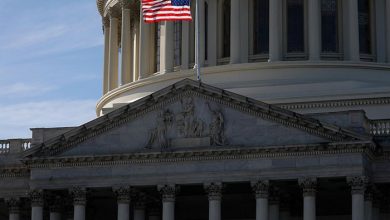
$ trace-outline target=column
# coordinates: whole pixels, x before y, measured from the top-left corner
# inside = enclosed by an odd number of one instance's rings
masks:
[[[206,52],[205,43],[205,34],[202,33],[206,33],[205,24],[205,0],[198,0],[199,6],[199,19],[200,25],[199,27],[200,31],[199,42],[200,46],[199,55],[199,66],[202,67],[204,66],[205,60],[205,50]]]
[[[138,198],[135,204],[134,211],[134,220],[145,220],[145,199],[143,198]]]
[[[240,27],[240,1],[242,0],[231,0],[231,21],[230,19],[231,24],[230,37],[231,35],[230,44],[230,62],[231,64],[240,63],[240,43],[241,45],[240,38]]]
[[[301,178],[303,179],[299,179],[299,184],[301,187],[303,191],[303,201],[304,205],[303,216],[303,220],[315,220],[316,218],[316,192],[317,182],[316,178]]]
[[[163,21],[165,22],[161,22],[160,37],[160,74],[164,74],[169,72],[173,72],[174,64],[174,23],[171,21]]]
[[[117,201],[118,207],[117,214],[118,212],[117,219],[120,220],[129,220],[129,216],[130,210],[129,211],[130,195],[130,187],[126,186],[122,187],[117,187],[113,188],[113,190],[117,197]]]
[[[348,177],[347,180],[350,186],[351,186],[352,202],[352,220],[363,220],[364,218],[364,194],[366,181],[365,177],[362,177],[358,176],[356,177]]]
[[[140,32],[139,30],[141,40],[138,42],[140,43],[139,50],[139,58],[140,56],[139,63],[139,79],[141,79],[145,78],[152,72],[150,69],[150,63],[152,54],[151,53],[151,44],[149,40],[150,40],[151,30],[151,25],[144,22],[142,18],[142,11],[140,11],[140,21],[139,26]],[[169,22],[172,23],[174,22]],[[173,33],[172,36],[173,38]]]
[[[220,183],[208,183],[210,184],[205,184],[205,189],[208,194],[209,206],[209,220],[221,220],[221,208],[222,188],[222,184]]]
[[[207,60],[208,66],[216,66],[217,64],[217,47],[218,43],[217,38],[217,31],[216,31],[218,27],[217,19],[217,15],[218,11],[217,4],[218,1],[214,0],[212,1],[208,1],[208,12],[207,16],[208,18],[208,28],[207,32],[208,36],[207,37],[208,41],[207,56]]]
[[[175,210],[175,201],[176,189],[175,185],[165,185],[163,186],[159,186],[158,188],[160,192],[162,195],[162,204],[163,208],[162,212],[162,220],[174,220],[175,218],[175,214],[174,216]]]
[[[189,69],[189,62],[190,44],[190,22],[182,21],[182,33],[181,52],[181,69],[186,70],[184,69]]]
[[[30,196],[32,209],[31,218],[33,220],[43,220],[43,207],[44,203],[43,190],[31,190],[29,194]]]
[[[121,3],[122,9],[121,42],[121,84],[123,85],[131,82],[132,80],[132,75],[131,68],[132,70],[131,61],[132,57],[131,44],[131,28],[130,7],[130,1],[122,0]]]
[[[103,94],[106,94],[109,90],[109,46],[110,42],[109,38],[110,28],[110,23],[109,19],[105,17],[103,19],[104,40],[104,52],[103,71]]]
[[[81,187],[72,187],[74,188],[70,189],[70,194],[71,194],[73,198],[74,214],[74,220],[85,220],[85,215],[86,197],[86,189]]]
[[[269,3],[269,28],[270,26],[269,33],[269,62],[278,61],[280,61],[282,57],[282,24],[282,1],[280,0],[270,0]]]
[[[240,36],[240,62],[243,63],[248,63],[249,59],[249,9],[249,0],[239,0],[240,4],[240,18],[239,16],[240,27],[239,31],[240,33],[239,38]]]
[[[269,181],[257,181],[259,182],[252,183],[252,188],[255,194],[256,198],[256,220],[268,220],[268,206],[269,186]]]
[[[386,21],[386,45],[387,51],[386,49],[387,56],[386,54],[387,60],[387,62],[390,63],[390,1],[388,0],[386,0],[386,7],[385,11]]]
[[[309,60],[311,61],[315,61],[320,60],[320,54],[321,50],[320,43],[320,35],[321,21],[320,17],[321,15],[320,4],[320,0],[309,0],[308,3],[308,30],[309,56]]]
[[[364,219],[367,220],[372,220],[372,205],[373,197],[372,190],[369,188],[368,187],[365,191],[364,196],[364,217],[365,215]]]
[[[140,39],[139,22],[134,21],[133,24],[133,55],[134,53],[133,60],[133,81],[135,81],[139,80],[139,52],[140,44],[139,46]]]
[[[20,218],[20,199],[18,198],[6,198],[5,201],[8,207],[9,213],[9,220],[19,220]]]
[[[118,19],[117,15],[118,16],[117,12],[112,9],[109,11],[110,21],[110,32],[109,36],[110,40],[109,47],[109,89],[110,91],[118,87]]]
[[[346,5],[343,5],[344,19],[344,46],[345,60],[353,61],[357,62],[360,61],[359,38],[358,12],[358,0],[345,0]]]
[[[278,188],[277,190],[274,186],[270,191],[269,204],[269,220],[278,220],[280,219],[279,212],[279,195]]]
[[[61,206],[63,202],[61,198],[61,197],[53,195],[50,199],[50,204],[49,208],[50,212],[50,220],[61,220]]]

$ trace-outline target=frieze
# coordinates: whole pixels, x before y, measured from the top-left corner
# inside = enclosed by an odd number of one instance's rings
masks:
[[[211,150],[193,151],[165,152],[143,153],[124,154],[118,155],[72,157],[44,158],[40,158],[24,161],[29,168],[54,167],[64,167],[102,165],[129,164],[151,163],[168,162],[193,161],[212,160],[235,159],[264,158],[298,156],[325,155],[332,154],[355,153],[364,153],[373,158],[373,152],[375,145],[370,142],[354,142],[352,143],[342,143],[314,145],[277,146],[271,147],[261,147],[240,149],[238,148],[215,149]]]
[[[299,114],[270,105],[265,103],[197,82],[186,79],[173,85],[152,94],[142,99],[129,104],[77,128],[69,132],[67,136],[58,137],[30,150],[26,151],[26,156],[50,156],[58,154],[79,143],[96,136],[125,123],[133,120],[152,111],[160,111],[173,102],[180,101],[187,97],[196,97],[203,98],[206,102],[210,102],[237,110],[259,118],[276,122],[288,127],[293,127],[318,136],[334,141],[339,141],[368,140],[368,137],[351,132],[332,125],[325,125],[316,120],[305,117]],[[213,144],[221,144],[224,142],[222,129],[224,120],[223,115],[215,114],[214,123],[207,126],[210,130],[210,125],[215,126],[211,128]],[[211,113],[218,109],[210,109]]]

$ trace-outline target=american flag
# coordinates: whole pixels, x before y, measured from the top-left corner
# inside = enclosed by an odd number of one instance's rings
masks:
[[[142,6],[143,18],[145,22],[150,23],[162,21],[187,20],[192,21],[190,6],[190,0],[142,0]]]

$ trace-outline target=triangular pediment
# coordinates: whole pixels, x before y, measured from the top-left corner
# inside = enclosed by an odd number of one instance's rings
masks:
[[[252,99],[198,82],[186,79],[105,115],[80,126],[62,135],[34,147],[25,153],[27,158],[48,157],[58,156],[63,157],[102,155],[114,155],[168,151],[188,151],[196,149],[240,148],[307,145],[337,142],[345,142],[365,140],[366,138],[354,133],[335,126],[323,123],[317,120]]]

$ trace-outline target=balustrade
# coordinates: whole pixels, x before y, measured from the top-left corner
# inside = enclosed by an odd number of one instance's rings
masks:
[[[31,148],[31,139],[9,139],[7,140],[0,140],[0,155],[5,154],[14,153],[18,153],[27,150]]]
[[[390,120],[372,120],[370,123],[370,134],[374,135],[375,136],[386,136],[390,135]]]

